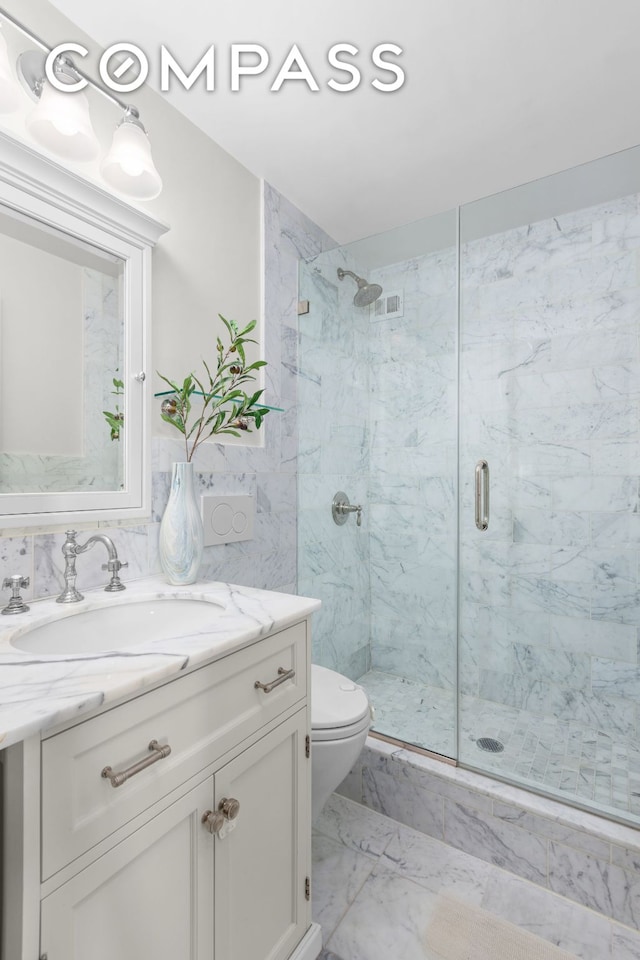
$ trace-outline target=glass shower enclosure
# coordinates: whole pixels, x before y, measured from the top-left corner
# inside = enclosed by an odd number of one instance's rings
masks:
[[[314,635],[314,660],[363,683],[376,709],[375,731],[478,770],[629,822],[640,819],[640,749],[637,744],[640,671],[638,664],[639,591],[640,359],[640,149],[633,149],[320,255],[300,267],[299,294],[311,307],[299,322],[299,591],[323,599]],[[354,304],[358,277],[382,286],[382,294],[369,306]],[[363,509],[359,527],[355,510],[339,525],[331,510],[336,493]]]

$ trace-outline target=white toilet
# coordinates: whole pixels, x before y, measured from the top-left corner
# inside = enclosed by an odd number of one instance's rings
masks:
[[[312,802],[312,820],[316,819],[330,795],[349,772],[363,749],[371,723],[371,708],[366,694],[362,688],[337,672],[312,663],[311,672]]]

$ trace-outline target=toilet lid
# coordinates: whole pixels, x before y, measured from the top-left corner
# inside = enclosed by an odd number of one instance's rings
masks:
[[[311,727],[317,729],[322,729],[346,727],[369,715],[369,701],[363,689],[339,673],[312,663],[311,702]]]

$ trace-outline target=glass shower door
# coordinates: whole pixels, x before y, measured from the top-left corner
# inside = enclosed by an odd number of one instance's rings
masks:
[[[456,211],[450,211],[437,217],[333,250],[300,265],[299,296],[309,302],[309,312],[299,318],[299,516],[298,589],[324,601],[314,624],[314,661],[347,675],[364,686],[376,710],[375,730],[383,735],[453,757],[456,751],[457,389],[457,284]],[[352,514],[343,525],[334,524],[330,505],[338,490],[363,507],[360,527]],[[357,284],[344,270],[382,286],[382,295],[370,306],[354,302]]]
[[[635,149],[461,208],[460,233],[460,400],[459,761],[612,813],[640,813],[640,753],[635,736],[640,679],[638,664],[638,583],[640,436],[638,401],[640,394],[638,253],[640,249],[640,157]]]

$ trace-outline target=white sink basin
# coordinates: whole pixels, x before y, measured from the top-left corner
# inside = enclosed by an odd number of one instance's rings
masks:
[[[181,599],[166,597],[105,606],[70,615],[33,627],[10,641],[15,648],[32,653],[45,654],[71,654],[118,650],[155,640],[163,640],[205,631],[218,616],[224,612],[224,607],[211,601],[188,598]]]

